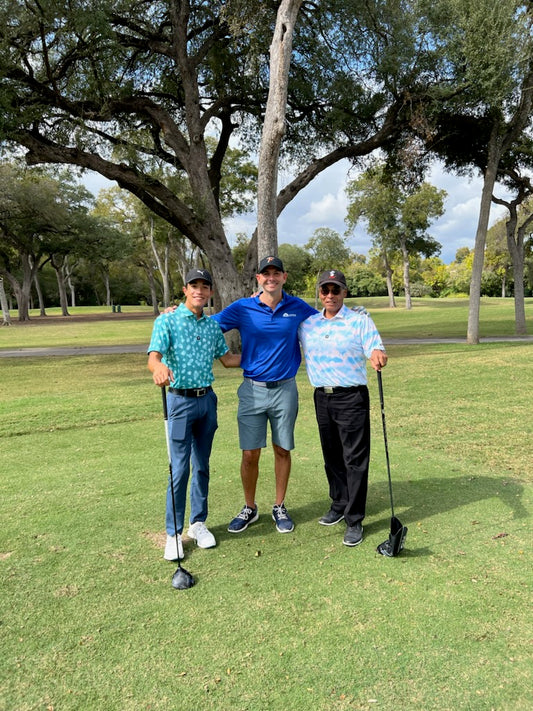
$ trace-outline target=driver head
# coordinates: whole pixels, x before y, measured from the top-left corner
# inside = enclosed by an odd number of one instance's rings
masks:
[[[181,590],[191,588],[195,583],[193,576],[188,571],[181,567],[178,567],[172,578],[172,586],[176,589]]]

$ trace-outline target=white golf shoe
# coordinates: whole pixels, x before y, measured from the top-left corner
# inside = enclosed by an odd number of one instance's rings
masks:
[[[176,546],[176,536],[171,536],[167,534],[167,537],[164,554],[164,559],[171,561],[182,560],[184,557],[183,547],[180,533],[177,537],[178,541]]]
[[[196,541],[196,544],[201,548],[211,548],[216,546],[216,541],[214,535],[209,531],[204,522],[197,521],[188,528],[188,536]]]

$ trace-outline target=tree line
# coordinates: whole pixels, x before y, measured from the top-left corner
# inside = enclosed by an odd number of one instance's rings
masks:
[[[470,283],[468,342],[478,342],[479,298],[482,287],[490,206],[503,183],[514,196],[509,202],[510,216],[528,197],[532,153],[533,51],[531,0],[408,0],[386,3],[376,0],[283,0],[274,3],[261,0],[164,0],[130,3],[114,0],[42,4],[34,0],[5,0],[0,9],[0,141],[12,150],[22,150],[28,165],[65,165],[94,170],[138,198],[156,219],[179,233],[207,258],[223,305],[249,291],[258,258],[258,244],[289,202],[324,169],[345,158],[361,172],[369,168],[376,156],[385,158],[388,186],[421,187],[428,163],[437,156],[450,171],[480,174],[483,180]],[[224,184],[230,152],[236,146],[259,159],[257,179],[261,220],[250,240],[242,268],[238,269],[224,223]],[[517,229],[507,238],[515,276],[525,269],[525,248]],[[289,167],[294,178],[280,189],[277,185],[278,163]],[[522,278],[515,278],[516,308],[523,304]],[[404,284],[409,278],[407,242],[403,254]],[[275,245],[276,234],[266,235]],[[524,315],[517,311],[517,325]]]
[[[28,320],[30,308],[38,307],[43,316],[48,306],[59,306],[66,317],[70,308],[79,305],[152,304],[154,313],[180,298],[184,275],[192,263],[210,266],[205,255],[166,222],[154,216],[135,196],[119,189],[102,190],[96,198],[77,182],[73,174],[41,168],[27,168],[16,162],[0,165],[0,275],[5,281],[2,290],[4,323],[10,323],[10,311],[16,302],[19,320]],[[347,228],[344,236],[327,227],[317,229],[303,246],[281,244],[278,251],[289,274],[286,290],[303,297],[314,298],[317,274],[333,265],[345,271],[350,297],[388,296],[390,306],[395,308],[397,295],[405,296],[405,308],[411,307],[411,297],[465,296],[469,292],[474,254],[467,246],[458,250],[454,262],[446,266],[438,256],[441,246],[428,232],[431,222],[442,213],[445,193],[424,182],[416,190],[395,188],[383,180],[383,165],[376,165],[348,184]],[[507,243],[509,220],[502,219],[489,230],[481,291],[482,295],[507,296],[515,293],[512,262]],[[533,295],[533,263],[532,246],[533,200],[517,211],[517,229],[526,230],[525,247],[524,294]],[[348,237],[360,218],[365,221],[373,243],[368,255],[353,253],[347,245]],[[227,215],[248,208],[253,200],[249,190],[243,193],[235,174],[226,179],[233,187]],[[250,246],[251,236],[238,234],[231,253],[238,270],[243,268]],[[242,153],[234,154],[233,170],[239,175],[244,165],[254,172]]]

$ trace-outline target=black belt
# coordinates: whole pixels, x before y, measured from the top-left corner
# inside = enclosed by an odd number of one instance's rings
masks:
[[[208,385],[208,387],[192,389],[180,389],[169,387],[169,392],[175,395],[185,396],[183,397],[197,398],[205,396],[208,392],[212,391],[212,387]]]
[[[316,390],[329,394],[348,393],[357,391],[366,386],[362,385],[357,386],[350,386],[344,387],[338,386],[334,387],[326,386],[317,387]]]
[[[255,385],[269,389],[276,388],[289,381],[293,380],[293,378],[289,378],[277,381],[257,381],[250,378],[243,378]]]

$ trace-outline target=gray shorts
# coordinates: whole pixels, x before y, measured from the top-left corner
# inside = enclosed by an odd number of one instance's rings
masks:
[[[298,393],[295,378],[290,378],[274,388],[257,385],[248,379],[244,380],[238,388],[239,405],[237,418],[238,422],[240,449],[245,450],[251,450],[266,447],[267,421],[271,424],[272,443],[288,451],[294,449],[294,428],[298,410]]]

